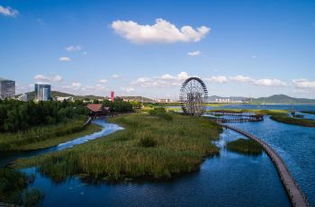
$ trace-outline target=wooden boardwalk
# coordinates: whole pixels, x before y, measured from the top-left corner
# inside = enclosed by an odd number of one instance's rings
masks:
[[[212,112],[207,114],[211,115],[213,116],[207,116],[211,119],[217,121],[215,122],[223,123],[227,123],[248,122],[257,122],[265,120],[263,115],[253,115],[249,113],[242,113],[236,112],[237,113],[228,112]],[[229,116],[228,118],[224,118],[223,116]]]
[[[290,199],[292,206],[297,207],[308,207],[310,206],[308,202],[300,188],[291,175],[284,162],[278,154],[266,143],[260,139],[253,135],[239,129],[232,126],[227,125],[219,123],[219,124],[225,128],[232,130],[241,134],[249,138],[254,140],[260,144],[276,166],[278,173]]]

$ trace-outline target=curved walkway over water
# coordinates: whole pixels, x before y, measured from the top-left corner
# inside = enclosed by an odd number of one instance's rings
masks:
[[[211,112],[204,115],[202,115],[208,117],[211,119],[216,121],[217,122],[222,123],[226,123],[245,122],[257,122],[262,121],[264,120],[264,116],[250,113],[230,112],[223,112],[219,111],[221,112]]]
[[[232,126],[227,125],[218,123],[222,126],[239,133],[249,138],[254,140],[260,144],[271,159],[275,165],[277,169],[280,176],[282,182],[287,192],[291,202],[294,207],[309,207],[309,204],[306,199],[303,193],[296,182],[294,180],[287,168],[284,162],[276,152],[266,143],[260,139],[253,135],[239,129]]]

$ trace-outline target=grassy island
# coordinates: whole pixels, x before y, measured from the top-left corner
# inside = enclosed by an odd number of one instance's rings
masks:
[[[315,111],[301,111],[302,113],[306,113],[315,115]]]
[[[298,118],[291,117],[287,114],[272,114],[270,118],[275,121],[276,121],[288,124],[298,125],[308,127],[315,127],[315,122],[314,120],[310,120],[306,119]]]
[[[227,149],[231,151],[243,154],[252,155],[260,155],[263,151],[263,150],[260,144],[253,140],[241,138],[234,141],[227,143]]]
[[[111,118],[110,121],[126,128],[104,138],[99,139],[62,151],[31,158],[18,160],[15,164],[15,167],[23,167],[38,166],[40,172],[52,178],[56,181],[61,181],[72,175],[78,175],[83,178],[95,180],[106,180],[117,181],[141,178],[154,179],[167,179],[172,178],[176,175],[193,171],[198,170],[201,163],[204,157],[217,154],[219,150],[215,145],[211,144],[211,140],[217,140],[222,129],[218,125],[205,118],[199,117],[193,117],[160,111],[156,113],[129,114]]]

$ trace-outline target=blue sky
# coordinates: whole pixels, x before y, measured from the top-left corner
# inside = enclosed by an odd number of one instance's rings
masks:
[[[114,90],[119,95],[142,95],[154,98],[164,97],[177,98],[181,84],[185,78],[192,75],[201,77],[207,84],[209,95],[234,96],[265,96],[282,93],[297,97],[315,98],[315,0],[282,0],[240,1],[231,0],[185,1],[162,1],[44,0],[0,0],[0,76],[16,80],[18,93],[33,90],[33,82],[48,82],[52,84],[53,89],[78,94],[109,95],[109,91]]]

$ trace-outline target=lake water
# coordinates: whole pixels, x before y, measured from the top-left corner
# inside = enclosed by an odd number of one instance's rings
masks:
[[[78,177],[73,177],[62,183],[55,183],[47,177],[43,176],[34,168],[24,169],[25,172],[36,175],[35,182],[30,186],[41,189],[46,194],[41,206],[57,207],[68,206],[171,206],[233,206],[237,207],[252,206],[290,206],[286,193],[279,178],[276,170],[269,157],[264,153],[259,156],[247,156],[227,151],[224,147],[225,143],[240,137],[237,133],[226,129],[221,135],[221,139],[216,144],[221,147],[220,156],[206,159],[201,166],[200,171],[186,175],[170,181],[158,182],[110,184],[106,183],[95,185],[83,183]]]
[[[267,116],[263,122],[256,122],[236,123],[230,124],[255,135],[266,142],[275,149],[285,162],[289,170],[304,192],[312,205],[315,206],[315,128],[292,125],[285,124],[273,121],[268,117]]]

